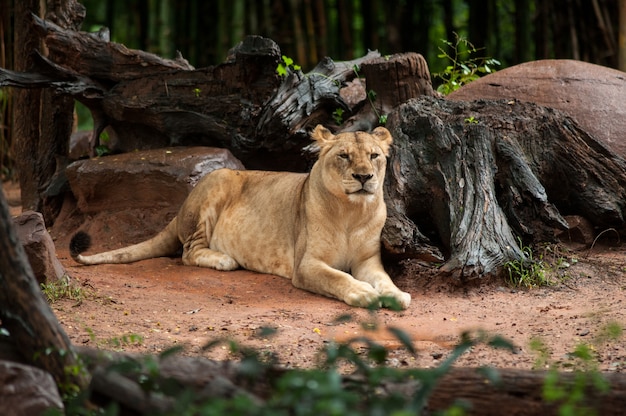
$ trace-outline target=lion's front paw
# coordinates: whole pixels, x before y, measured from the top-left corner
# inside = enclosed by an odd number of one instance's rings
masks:
[[[386,303],[383,298],[383,306],[392,307],[398,307],[402,309],[406,309],[409,307],[411,300],[411,296],[409,293],[403,292],[399,290],[393,290],[395,291],[384,292],[379,295],[385,298],[392,298],[396,303],[387,301]]]
[[[379,299],[380,295],[372,286],[367,283],[363,282],[356,282],[356,284],[351,287],[351,291],[343,298],[344,302],[351,306],[362,307],[368,307],[374,304],[374,305],[379,304]]]

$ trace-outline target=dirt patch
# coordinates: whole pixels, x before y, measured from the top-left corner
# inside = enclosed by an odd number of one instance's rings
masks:
[[[462,357],[458,365],[477,366],[488,365],[505,368],[533,368],[538,355],[528,346],[532,338],[539,338],[550,348],[552,361],[567,364],[576,345],[583,343],[594,343],[607,323],[616,322],[624,327],[626,304],[626,250],[623,246],[595,248],[586,258],[586,252],[571,253],[580,260],[564,272],[567,278],[556,286],[529,290],[513,289],[505,286],[491,285],[463,290],[435,278],[436,268],[413,263],[394,279],[400,288],[411,293],[413,300],[409,309],[402,312],[384,310],[374,313],[350,307],[340,302],[294,288],[287,279],[245,271],[224,272],[184,266],[178,258],[159,258],[126,265],[80,266],[71,261],[65,245],[58,245],[58,255],[70,275],[94,294],[79,303],[65,299],[54,303],[53,309],[74,343],[101,348],[157,353],[176,345],[184,345],[184,353],[219,359],[229,359],[228,348],[223,344],[207,350],[203,348],[208,342],[218,339],[233,339],[244,345],[277,354],[283,364],[293,367],[315,366],[319,350],[331,339],[346,340],[363,333],[392,349],[389,365],[432,367],[444,360],[463,331],[478,330],[507,337],[519,347],[515,353],[478,346]],[[626,371],[626,349],[621,340],[593,344],[601,369],[609,371]],[[395,338],[384,330],[386,326],[399,327],[408,333],[418,349],[417,357],[404,352]],[[264,327],[277,328],[276,334],[270,337],[258,337],[259,330]],[[376,331],[362,330],[362,322],[375,322],[380,329]],[[335,318],[347,314],[354,316],[351,322],[337,323]]]

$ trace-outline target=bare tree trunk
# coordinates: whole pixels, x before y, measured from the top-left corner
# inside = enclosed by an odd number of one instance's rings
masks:
[[[42,90],[16,90],[13,97],[13,142],[16,155],[15,161],[20,183],[22,206],[24,210],[41,211],[41,200],[39,190],[39,176],[37,167],[37,153],[40,132],[39,128],[40,122],[40,98],[42,94]],[[40,39],[37,33],[31,30],[31,13],[41,14],[39,0],[24,0],[15,2],[15,14],[14,31],[15,35],[14,54],[14,67],[16,71],[26,71],[32,68],[34,64],[31,55],[33,51],[40,49]]]
[[[626,0],[619,0],[619,24],[618,47],[618,69],[622,71],[626,72]]]
[[[51,180],[57,169],[65,166],[57,166],[59,160],[67,156],[69,143],[73,122],[74,101],[72,97],[57,95],[51,90],[46,89],[39,91],[21,91],[17,94],[14,109],[14,135],[16,154],[22,192],[22,208],[42,212],[46,222],[50,227],[59,213],[63,198],[58,189],[51,185]],[[17,70],[25,70],[33,66],[32,53],[39,49],[39,36],[32,29],[31,13],[40,14],[39,1],[25,1],[16,3],[16,33],[15,64]],[[85,8],[73,0],[48,1],[47,19],[67,29],[77,30],[85,15]],[[50,51],[50,59],[56,59],[55,51]]]

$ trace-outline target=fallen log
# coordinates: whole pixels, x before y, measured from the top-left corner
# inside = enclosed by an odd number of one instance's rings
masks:
[[[80,353],[94,375],[92,390],[106,403],[111,401],[119,403],[141,414],[148,414],[151,409],[170,410],[174,399],[185,391],[199,403],[214,399],[226,399],[238,396],[247,398],[258,406],[263,406],[272,395],[278,379],[291,370],[267,366],[252,378],[244,376],[248,370],[239,361],[220,362],[202,358],[171,355],[161,358],[106,352],[80,347]],[[451,368],[436,384],[427,402],[426,411],[433,412],[446,410],[453,404],[462,404],[470,415],[546,415],[557,414],[562,401],[549,402],[544,399],[543,391],[548,373],[543,371],[504,369],[493,369],[489,377],[483,368]],[[626,375],[619,373],[569,373],[558,373],[558,383],[567,392],[577,383],[585,384],[584,397],[576,406],[604,415],[620,414],[626,407]],[[401,382],[388,382],[383,379],[377,389],[379,395],[399,394],[408,398],[413,397],[422,386],[420,379],[412,378]],[[157,378],[151,381],[162,386],[169,384],[177,387],[170,389],[171,395],[157,397],[151,394],[141,394],[140,381],[148,375],[145,363],[149,363],[151,374]],[[367,382],[358,375],[343,375],[342,380],[343,389],[354,391],[368,390]],[[607,391],[600,391],[594,387],[592,376],[602,377],[607,383]]]

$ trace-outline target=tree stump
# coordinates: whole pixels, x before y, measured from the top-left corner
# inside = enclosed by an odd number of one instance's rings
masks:
[[[611,227],[623,230],[626,195],[626,163],[578,127],[576,123],[558,111],[528,103],[513,101],[478,101],[466,103],[423,97],[399,106],[390,114],[387,125],[395,139],[386,181],[388,220],[383,235],[383,244],[393,254],[410,257],[434,253],[423,235],[433,236],[430,244],[441,246],[446,261],[440,270],[465,280],[497,273],[504,262],[525,259],[518,244],[554,240],[555,229],[567,229],[567,224],[561,214],[578,214],[587,218],[597,227]]]

